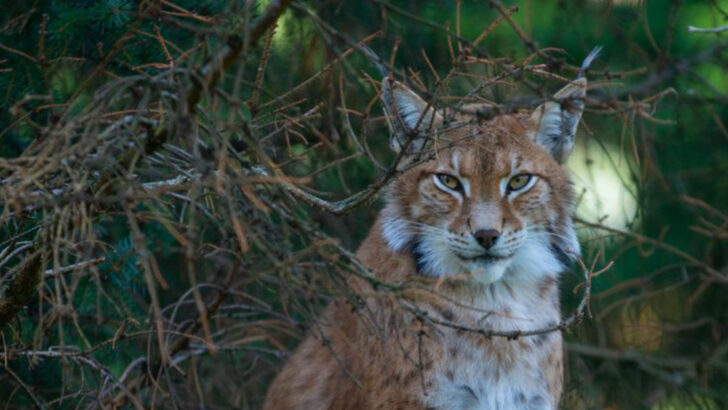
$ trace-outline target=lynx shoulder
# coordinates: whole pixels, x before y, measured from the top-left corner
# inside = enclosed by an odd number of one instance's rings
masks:
[[[463,329],[469,328],[508,331],[540,328],[560,322],[557,278],[580,252],[573,225],[571,185],[563,164],[572,150],[586,95],[586,79],[574,80],[533,111],[494,115],[488,106],[467,105],[455,110],[438,110],[401,83],[386,77],[382,84],[382,102],[390,126],[392,148],[401,156],[402,173],[387,189],[384,208],[356,256],[382,281],[410,285],[403,295],[370,297],[358,312],[342,301],[334,302],[322,313],[325,326],[305,339],[269,389],[265,409],[396,409],[400,408],[473,409],[556,409],[562,389],[562,338],[558,331],[517,338],[489,337]]]

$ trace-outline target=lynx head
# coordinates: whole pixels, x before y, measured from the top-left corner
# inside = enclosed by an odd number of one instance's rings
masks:
[[[580,251],[572,222],[572,196],[571,185],[563,164],[572,151],[576,129],[584,107],[586,81],[583,77],[567,85],[546,102],[531,112],[485,117],[488,107],[475,105],[465,106],[451,114],[436,109],[404,85],[388,78],[383,81],[382,100],[392,135],[391,145],[402,157],[406,170],[389,188],[383,213],[383,235],[390,249],[413,255],[419,274],[438,277],[469,275],[481,283],[492,283],[507,275],[533,279],[558,274]]]

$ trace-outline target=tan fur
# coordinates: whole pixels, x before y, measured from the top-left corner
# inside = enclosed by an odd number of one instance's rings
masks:
[[[542,142],[546,136],[538,134],[548,107],[541,107],[531,116],[528,112],[501,116],[479,122],[462,112],[447,120],[439,114],[429,126],[439,130],[428,145],[431,156],[405,172],[388,189],[385,208],[356,255],[381,282],[407,285],[402,293],[375,292],[368,282],[352,281],[352,286],[367,297],[365,306],[357,309],[339,299],[329,306],[270,387],[264,409],[360,409],[503,408],[550,409],[557,407],[562,388],[562,336],[557,332],[517,338],[488,337],[456,327],[497,330],[529,330],[556,323],[560,318],[556,270],[547,253],[543,275],[538,260],[520,260],[536,253],[519,253],[528,239],[536,250],[559,248],[563,253],[578,252],[565,238],[572,238],[570,182],[558,159]],[[464,263],[463,272],[432,267],[434,274],[417,271],[417,226],[431,226],[467,240],[477,229],[498,229],[503,249],[515,248],[500,277],[487,279],[491,268],[478,268],[480,262]],[[532,188],[512,198],[503,195],[502,184],[514,171],[515,166],[538,177]],[[469,184],[469,194],[455,195],[438,187],[432,175],[443,172],[457,175]],[[396,239],[385,239],[384,226],[398,219],[407,220],[415,239],[399,247]],[[402,121],[395,111],[408,101],[398,101],[396,93],[389,107],[390,121]],[[406,147],[400,140],[392,146]],[[586,82],[578,82],[577,89],[582,89]],[[455,328],[434,322],[456,324]]]

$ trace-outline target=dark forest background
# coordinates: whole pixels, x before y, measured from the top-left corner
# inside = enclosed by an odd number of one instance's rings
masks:
[[[0,6],[0,406],[7,408],[259,408],[270,380],[332,297],[358,298],[347,286],[347,277],[368,275],[352,256],[378,212],[377,194],[392,176],[388,134],[378,98],[380,71],[359,45],[368,45],[397,76],[438,105],[487,100],[506,110],[533,107],[576,75],[581,60],[597,45],[604,51],[586,74],[591,84],[576,151],[569,163],[578,192],[578,227],[585,264],[564,275],[562,290],[564,315],[578,319],[565,332],[568,357],[564,409],[728,409],[728,72],[728,1],[555,0],[551,1],[266,0],[33,0]],[[579,309],[586,287],[591,290],[585,310]]]

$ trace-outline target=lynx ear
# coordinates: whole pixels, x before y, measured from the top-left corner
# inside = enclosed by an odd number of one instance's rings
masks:
[[[554,95],[552,100],[540,105],[532,114],[531,119],[535,127],[531,138],[548,151],[560,163],[564,163],[572,151],[577,127],[584,109],[584,99],[586,95],[586,88],[587,82],[585,78],[579,78],[563,88]]]
[[[413,154],[424,150],[432,130],[436,129],[442,125],[442,117],[435,109],[413,91],[401,83],[388,77],[383,80],[381,96],[385,113],[391,133],[390,143],[394,151],[398,153],[406,146],[408,154]]]

